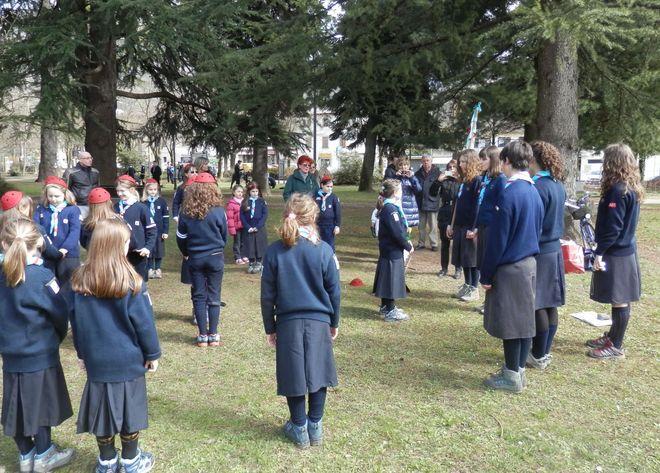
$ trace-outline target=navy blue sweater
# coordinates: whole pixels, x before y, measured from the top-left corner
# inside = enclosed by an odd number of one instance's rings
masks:
[[[174,195],[172,205],[172,210],[171,214],[173,218],[178,218],[180,213],[180,209],[183,202],[185,187],[183,184],[178,186]]]
[[[37,227],[40,233],[44,240],[44,245],[42,249],[41,254],[44,260],[44,264],[46,268],[54,270],[57,263],[62,257],[62,255],[54,245],[50,237],[45,229],[41,225],[37,224]]]
[[[392,260],[403,258],[403,250],[411,251],[412,245],[407,238],[408,234],[404,220],[400,214],[397,206],[390,203],[384,205],[379,214],[379,228],[378,232],[379,248],[380,257]]]
[[[0,270],[0,351],[2,355],[4,372],[35,372],[55,366],[59,363],[59,346],[67,332],[67,317],[63,299],[59,292],[59,287],[53,274],[50,270],[38,265],[28,265],[25,270],[25,281],[14,287],[8,287],[4,273]]]
[[[187,257],[196,258],[206,257],[223,251],[227,238],[227,221],[224,209],[220,207],[212,207],[204,219],[200,220],[190,217],[185,214],[180,214],[176,236],[177,236],[177,243],[182,254]]]
[[[156,244],[157,232],[156,224],[150,215],[147,206],[140,202],[136,202],[124,209],[123,216],[120,212],[119,207],[119,203],[115,204],[115,210],[120,214],[131,230],[131,236],[129,246],[129,251],[137,251],[146,248],[153,253]]]
[[[39,205],[36,210],[34,219],[36,223],[40,225],[47,230],[54,246],[58,249],[66,249],[68,257],[76,258],[80,256],[80,248],[79,243],[81,222],[80,221],[80,211],[78,207],[74,205],[67,205],[58,215],[58,225],[57,236],[50,232],[52,211],[48,208]]]
[[[244,199],[243,204],[242,202],[240,216],[244,230],[251,228],[261,229],[265,226],[268,214],[268,208],[264,199],[260,197],[255,202],[254,216],[250,217],[250,207],[251,203],[249,198]],[[247,202],[248,207],[246,211],[244,206]]]
[[[323,200],[321,196],[317,195],[315,200],[320,210],[317,220],[317,225],[331,227],[341,227],[341,207],[339,199],[335,194],[332,194],[326,198],[325,205],[325,211],[321,210]]]
[[[310,319],[329,323],[331,327],[338,327],[340,315],[340,286],[338,264],[331,247],[322,240],[316,245],[301,236],[292,248],[287,248],[281,240],[270,245],[266,251],[263,261],[263,271],[261,281],[261,309],[266,334],[276,333],[276,323],[296,319]]]
[[[148,201],[143,202],[149,210],[149,214],[153,219],[156,224],[157,232],[158,236],[169,233],[169,219],[170,217],[169,210],[166,200],[159,196],[153,203],[153,214],[152,211],[152,203]]]
[[[481,185],[481,177],[477,176],[471,181],[463,184],[459,191],[455,205],[455,213],[454,226],[461,227],[475,228],[478,206],[478,198]]]
[[[478,207],[478,215],[475,227],[484,226],[489,226],[493,218],[495,211],[495,206],[498,199],[505,186],[507,179],[505,175],[502,173],[493,178],[490,178],[488,183],[485,182],[489,179],[484,176],[482,179],[480,190],[484,191],[483,199]]]
[[[626,192],[624,183],[617,183],[602,196],[599,203],[595,231],[595,237],[597,245],[595,252],[598,255],[628,256],[636,251],[636,241],[635,234],[639,216],[640,206],[636,194],[630,191]]]
[[[145,362],[159,359],[161,353],[153,315],[151,300],[144,282],[140,291],[136,296],[132,291],[122,298],[99,298],[70,291],[66,296],[73,334],[74,344],[78,357],[84,361],[88,379],[93,382],[123,382],[132,380],[143,376],[146,370],[144,366]]]
[[[539,253],[539,241],[543,216],[543,204],[534,185],[526,181],[518,180],[511,183],[501,194],[495,208],[495,215],[489,227],[489,233],[484,260],[480,269],[481,273],[480,280],[482,284],[492,284],[494,276],[498,266],[514,263],[528,257]]]
[[[548,176],[538,178],[535,182],[535,186],[538,192],[544,207],[544,213],[541,234],[539,244],[540,253],[543,254],[560,251],[561,247],[559,239],[564,235],[564,206],[566,198],[566,193],[563,184]]]

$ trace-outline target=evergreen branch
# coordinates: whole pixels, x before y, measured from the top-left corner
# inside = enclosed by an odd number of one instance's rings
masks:
[[[145,93],[138,93],[127,91],[117,90],[117,96],[141,100],[155,98],[159,98],[174,102],[179,104],[203,109],[208,112],[212,110],[207,106],[181,98],[167,91],[161,91]]]

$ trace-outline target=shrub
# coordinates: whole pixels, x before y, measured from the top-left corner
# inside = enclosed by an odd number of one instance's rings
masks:
[[[337,185],[357,185],[359,182],[362,164],[362,159],[350,157],[352,158],[341,159],[340,169],[333,174],[333,182]]]

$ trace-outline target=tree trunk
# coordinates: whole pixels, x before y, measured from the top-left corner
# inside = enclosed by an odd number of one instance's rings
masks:
[[[57,171],[57,149],[58,145],[57,138],[57,132],[53,129],[42,126],[41,128],[40,151],[40,159],[37,180],[37,182],[42,182],[47,176],[56,175]]]
[[[268,173],[267,163],[268,159],[268,150],[267,146],[263,146],[255,145],[253,149],[253,159],[252,180],[258,184],[263,195],[265,196],[270,194],[270,189],[268,185],[267,173]]]
[[[536,123],[538,134],[538,139],[546,141],[556,146],[564,158],[566,178],[565,182],[567,193],[570,197],[575,195],[578,172],[577,166],[578,158],[578,71],[577,44],[571,33],[563,30],[557,30],[554,40],[545,41],[538,56],[537,67],[538,90],[537,97],[537,114]]]
[[[528,142],[529,143],[537,139],[538,131],[535,123],[525,123],[524,126],[524,138],[523,136],[524,141]]]
[[[373,132],[373,120],[370,118],[365,126],[367,127],[366,131],[365,148],[358,191],[365,192],[369,192],[373,191],[373,179],[375,159],[376,153],[377,137]]]
[[[86,72],[84,96],[86,109],[84,116],[85,128],[85,148],[94,158],[94,167],[100,171],[100,180],[102,185],[112,185],[117,177],[117,156],[116,151],[117,129],[116,121],[117,95],[117,71],[115,38],[108,31],[107,25],[96,25],[92,21],[89,25],[89,37],[92,44],[97,51],[104,51],[103,57],[91,57],[91,62],[94,67]]]

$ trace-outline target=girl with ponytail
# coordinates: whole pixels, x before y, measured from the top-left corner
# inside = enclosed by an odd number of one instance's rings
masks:
[[[322,420],[327,388],[337,386],[337,377],[332,345],[338,334],[340,303],[340,292],[338,264],[332,248],[320,239],[315,222],[319,212],[318,206],[309,195],[294,193],[286,203],[279,233],[281,239],[269,246],[265,253],[261,283],[261,304],[263,321],[268,343],[276,349],[277,395],[286,396],[291,418],[284,426],[284,434],[300,448],[321,444],[323,437]],[[306,413],[306,399],[310,408]]]
[[[0,280],[0,349],[3,361],[2,423],[4,434],[13,437],[19,451],[19,472],[50,471],[69,463],[75,452],[71,449],[61,450],[51,442],[51,427],[56,426],[72,416],[71,404],[59,356],[59,346],[67,332],[67,317],[59,286],[52,272],[42,266],[39,251],[43,244],[43,238],[34,222],[27,218],[4,219],[0,236],[0,241],[4,255]]]

